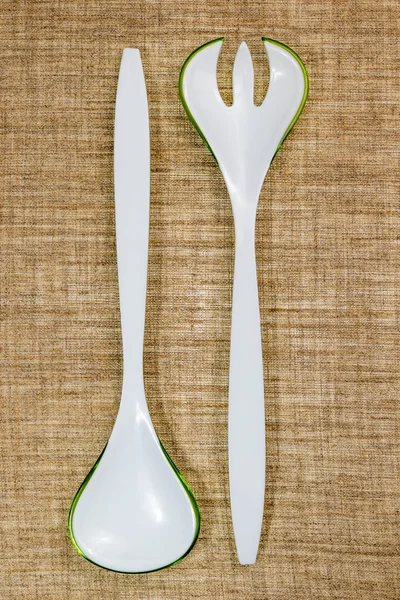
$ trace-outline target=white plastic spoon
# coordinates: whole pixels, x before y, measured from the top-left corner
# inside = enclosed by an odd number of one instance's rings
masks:
[[[191,121],[213,154],[223,175],[231,200],[235,226],[235,265],[232,314],[229,389],[229,471],[232,518],[239,561],[243,564],[253,564],[256,560],[262,524],[265,484],[265,427],[263,369],[255,251],[255,225],[258,200],[263,182],[272,160],[303,109],[308,93],[308,76],[302,60],[288,47],[271,39],[263,38],[270,66],[270,80],[267,95],[261,106],[255,106],[253,100],[254,78],[252,60],[247,46],[243,41],[236,55],[233,73],[233,105],[229,107],[222,101],[217,84],[217,62],[224,38],[219,38],[197,49],[186,60],[181,71],[179,88],[182,103]]]
[[[121,403],[113,431],[106,447],[76,494],[70,510],[69,529],[72,542],[80,554],[97,565],[115,571],[135,573],[157,570],[175,563],[184,557],[193,546],[198,536],[200,519],[198,508],[191,491],[163,448],[154,430],[146,403],[143,378],[143,347],[145,316],[149,224],[150,166],[149,126],[146,90],[140,55],[138,49],[125,49],[121,63],[116,101],[114,163],[117,252],[124,368]]]

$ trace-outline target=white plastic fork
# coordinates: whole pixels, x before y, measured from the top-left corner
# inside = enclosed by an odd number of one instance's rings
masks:
[[[270,80],[267,94],[261,106],[255,106],[253,99],[254,77],[252,60],[247,45],[243,42],[238,49],[233,70],[233,104],[229,107],[222,101],[217,84],[217,62],[224,38],[219,38],[200,47],[189,56],[182,67],[179,84],[182,103],[191,121],[216,159],[225,180],[232,204],[235,228],[235,266],[232,311],[229,388],[229,471],[231,510],[238,557],[241,564],[252,564],[256,561],[262,525],[265,487],[265,423],[262,348],[255,253],[255,226],[258,201],[263,182],[272,160],[301,113],[308,95],[308,76],[304,65],[296,53],[286,46],[271,39],[263,38],[270,66]]]

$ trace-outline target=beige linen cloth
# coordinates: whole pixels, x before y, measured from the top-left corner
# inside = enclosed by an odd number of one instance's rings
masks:
[[[0,593],[1,600],[398,600],[400,596],[399,557],[400,327],[399,76],[399,3],[393,0],[250,1],[126,0],[0,0],[1,203],[0,276],[1,280]],[[121,354],[113,205],[113,125],[115,94],[122,49],[127,46],[141,49],[148,90],[151,125],[152,189],[145,370],[149,408],[158,434],[195,493],[202,515],[201,534],[195,547],[181,564],[155,574],[122,575],[99,569],[78,556],[67,536],[69,502],[108,439],[115,418],[121,391]],[[251,49],[256,69],[256,97],[260,103],[267,86],[267,65],[260,36],[272,37],[294,48],[308,66],[311,93],[303,114],[275,160],[263,189],[257,221],[257,253],[264,354],[267,433],[267,483],[264,528],[257,564],[241,568],[236,557],[229,507],[227,461],[227,407],[231,292],[233,269],[233,224],[229,200],[218,168],[184,113],[178,97],[177,82],[181,64],[194,48],[223,34],[226,38],[217,75],[223,96],[229,102],[232,61],[239,42],[245,38]]]

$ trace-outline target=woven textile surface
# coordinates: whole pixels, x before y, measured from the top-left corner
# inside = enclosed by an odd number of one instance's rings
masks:
[[[0,593],[1,600],[188,600],[396,600],[400,599],[399,538],[400,349],[399,60],[399,4],[393,0],[188,1],[184,0],[1,0],[0,21],[1,306]],[[79,557],[68,538],[67,519],[72,497],[109,438],[120,400],[122,367],[114,223],[113,172],[113,119],[119,63],[124,46],[141,49],[148,93],[151,128],[151,219],[145,351],[146,394],[154,425],[165,447],[193,489],[202,514],[201,534],[194,549],[179,565],[153,574],[126,575],[103,571]],[[310,95],[305,110],[275,160],[263,188],[257,219],[257,255],[264,356],[267,439],[267,485],[263,533],[257,564],[246,567],[238,565],[231,523],[227,463],[227,415],[230,315],[233,269],[233,223],[229,199],[218,167],[183,112],[176,86],[181,65],[194,48],[219,36],[226,36],[217,73],[222,96],[230,102],[232,61],[240,40],[247,40],[255,63],[256,99],[260,103],[267,87],[268,68],[260,38],[264,35],[285,43],[298,52],[310,72]]]

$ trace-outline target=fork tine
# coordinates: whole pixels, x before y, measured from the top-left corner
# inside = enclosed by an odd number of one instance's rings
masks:
[[[233,70],[233,98],[234,104],[254,104],[254,74],[252,58],[248,47],[246,43],[242,42],[240,45],[236,55]]]

